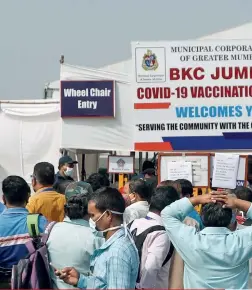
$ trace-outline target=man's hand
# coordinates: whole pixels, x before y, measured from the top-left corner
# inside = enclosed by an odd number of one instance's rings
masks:
[[[223,203],[223,208],[228,208],[235,209],[237,207],[236,203],[237,199],[236,197],[230,196],[228,194],[224,192],[212,192],[212,198],[217,202]]]
[[[56,277],[57,276],[66,283],[70,285],[77,286],[79,279],[80,274],[78,272],[75,268],[71,267],[66,267],[59,271],[60,270],[56,270],[55,273]]]
[[[225,191],[219,192],[221,191],[214,191],[207,194],[205,194],[198,196],[193,197],[189,199],[193,206],[199,205],[200,204],[204,205],[210,203],[223,202],[224,204],[224,199],[225,201],[227,197],[227,193]]]
[[[215,202],[212,198],[212,193],[207,193],[209,194],[205,194],[189,198],[189,199],[193,206],[195,206],[201,204],[203,205],[208,203]]]

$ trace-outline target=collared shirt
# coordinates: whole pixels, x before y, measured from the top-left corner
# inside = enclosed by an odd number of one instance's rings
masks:
[[[228,229],[224,227],[214,228],[216,227],[207,227],[198,233],[193,227],[187,226],[182,222],[186,216],[194,208],[187,197],[173,203],[164,209],[161,214],[164,225],[173,244],[185,263],[184,270],[184,288],[188,288],[192,289],[196,288],[201,289],[213,288],[236,289],[247,289],[249,270],[249,260],[252,256],[252,227],[232,232]],[[251,205],[247,213],[248,218],[252,218],[252,207]]]
[[[248,285],[248,289],[252,289],[252,259],[250,259],[249,262],[249,276]],[[237,222],[236,223],[236,230],[241,230],[245,228],[247,227],[244,225],[242,225]]]
[[[4,204],[0,202],[0,215],[6,208]]]
[[[133,241],[131,241],[130,237],[128,232],[128,236],[125,236],[125,229],[120,229],[115,233],[102,245],[100,249],[96,250],[91,258],[91,276],[86,276],[81,274],[77,287],[79,288],[92,289],[97,289],[101,288],[106,289],[134,289],[136,284],[137,275],[138,275],[139,260],[138,253]]]
[[[24,208],[7,208],[0,216],[0,267],[6,268],[10,268],[18,263],[20,259],[23,259],[28,253],[27,249],[25,245],[31,238],[28,232],[27,221],[28,210]],[[45,217],[39,215],[38,225],[40,233],[44,232],[46,226],[48,222]]]
[[[132,204],[125,209],[124,215],[124,219],[126,223],[129,223],[134,220],[137,219],[145,217],[149,211],[149,203],[146,201],[139,201]]]
[[[49,221],[54,221],[58,222],[63,221],[64,217],[64,206],[66,202],[65,196],[57,192],[52,188],[43,188],[39,190],[35,193],[35,194],[31,196],[27,205],[27,209],[28,209],[30,213],[39,213],[46,217]]]
[[[137,284],[137,288],[142,289],[168,289],[168,280],[170,265],[170,260],[163,266],[162,265],[169,252],[171,243],[167,234],[165,230],[162,231],[156,231],[148,234],[143,244],[142,251],[140,270],[140,283]],[[152,212],[147,213],[147,218],[136,219],[131,226],[130,230],[131,232],[135,229],[137,229],[136,235],[140,234],[150,227],[159,225],[163,226],[162,220],[160,216]]]
[[[71,266],[75,267],[77,271],[81,273],[85,273],[89,272],[90,268],[90,258],[94,251],[94,250],[99,249],[105,240],[94,235],[92,230],[89,226],[89,222],[82,219],[75,220],[71,220],[67,217],[65,217],[63,222],[55,224],[52,230],[48,240],[47,245],[49,255],[49,259],[53,266],[59,269],[66,267]],[[53,268],[51,268],[50,272],[54,285],[59,289],[65,289],[76,288],[65,283],[61,280],[55,276]]]

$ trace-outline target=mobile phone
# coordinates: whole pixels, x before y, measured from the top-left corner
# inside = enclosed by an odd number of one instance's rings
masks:
[[[54,271],[61,272],[61,270],[58,270],[50,261],[50,266],[52,267]]]

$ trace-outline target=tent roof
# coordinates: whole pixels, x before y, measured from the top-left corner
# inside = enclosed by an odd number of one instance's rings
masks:
[[[252,39],[252,22],[241,26],[227,30],[225,30],[220,32],[205,36],[200,38],[200,40],[207,40],[236,39]],[[127,60],[109,65],[102,68],[104,70],[112,71],[117,72],[121,72],[123,71],[125,73],[130,74],[132,70],[132,61],[133,60],[129,59]]]
[[[3,104],[8,104],[12,105],[13,104],[20,104],[18,105],[27,104],[55,104],[59,103],[59,100],[45,99],[38,99],[34,100],[0,100],[0,105]]]
[[[205,40],[232,39],[252,39],[252,22],[245,24],[234,28],[209,35],[200,38],[201,40]],[[132,71],[132,61],[133,60],[129,59],[127,60],[102,67],[101,70],[106,72],[107,71],[117,73],[130,75]],[[60,85],[60,81],[56,80],[46,85],[47,88],[59,90]]]

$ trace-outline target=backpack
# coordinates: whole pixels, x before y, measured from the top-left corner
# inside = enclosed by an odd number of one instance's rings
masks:
[[[11,285],[11,289],[53,289],[50,274],[48,255],[46,244],[49,237],[51,231],[56,222],[52,222],[48,224],[44,234],[40,235],[38,227],[38,221],[39,215],[28,215],[27,220],[27,224],[29,233],[33,239],[25,244],[27,248],[29,253],[25,259],[21,259],[18,264],[13,266],[12,270]]]
[[[138,251],[140,264],[141,262],[142,252],[142,248],[145,240],[148,234],[149,234],[156,231],[165,231],[165,229],[163,226],[157,225],[148,228],[140,234],[136,236],[137,228],[132,231],[131,230],[131,234],[135,243],[137,249]],[[172,243],[171,242],[169,251],[166,257],[163,262],[162,267],[167,264],[167,263],[171,258],[173,254],[174,250],[174,247]],[[139,283],[140,281],[140,265],[139,268],[137,280],[136,282]],[[128,229],[130,230],[131,227],[134,221],[133,221],[127,225]]]

